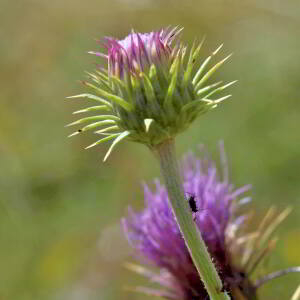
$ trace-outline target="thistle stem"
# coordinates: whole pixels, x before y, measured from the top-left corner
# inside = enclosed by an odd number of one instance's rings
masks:
[[[222,282],[211,259],[206,246],[202,238],[200,231],[196,229],[188,203],[185,198],[183,188],[181,183],[179,169],[175,152],[175,143],[173,139],[170,139],[156,147],[154,151],[159,161],[162,174],[165,181],[171,206],[184,239],[197,270],[211,300],[229,300],[230,298],[225,291],[222,291]]]

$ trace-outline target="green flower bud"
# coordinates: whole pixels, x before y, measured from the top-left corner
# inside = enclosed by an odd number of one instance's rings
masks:
[[[106,58],[108,62],[108,70],[99,69],[92,74],[88,73],[92,82],[84,82],[85,85],[93,90],[93,94],[87,93],[74,96],[68,98],[88,98],[98,102],[99,106],[92,106],[74,113],[92,112],[99,112],[99,115],[83,118],[68,125],[89,124],[82,127],[70,136],[92,129],[97,131],[94,132],[104,137],[87,147],[88,148],[109,140],[113,141],[104,159],[108,157],[115,145],[124,139],[145,144],[152,149],[166,140],[173,138],[178,134],[188,128],[191,123],[200,115],[216,107],[221,102],[232,95],[228,95],[216,99],[212,97],[234,83],[234,81],[224,85],[220,82],[207,84],[208,79],[230,56],[228,56],[206,71],[207,65],[213,57],[221,49],[222,45],[217,48],[210,56],[206,58],[196,73],[192,76],[194,66],[197,62],[203,41],[197,46],[193,45],[186,60],[185,57],[187,48],[178,42],[178,37],[181,29],[174,28],[144,34],[132,33],[123,40],[119,41],[112,38],[105,38],[103,45],[108,50],[108,55],[98,52],[89,53]],[[176,45],[172,45],[176,39]]]

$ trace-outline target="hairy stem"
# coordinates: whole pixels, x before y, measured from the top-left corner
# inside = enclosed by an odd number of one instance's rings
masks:
[[[222,283],[208,252],[207,248],[202,238],[200,231],[196,229],[188,203],[185,198],[183,188],[181,182],[178,164],[176,159],[175,148],[175,144],[173,138],[155,147],[154,151],[159,161],[162,175],[165,181],[171,206],[182,234],[191,256],[211,300],[228,300],[230,299],[226,292],[222,290]]]

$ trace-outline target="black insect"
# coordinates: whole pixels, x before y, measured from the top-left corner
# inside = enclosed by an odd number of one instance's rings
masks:
[[[198,210],[195,198],[196,198],[195,195],[191,194],[188,199],[189,204],[191,211],[195,213],[199,211]]]

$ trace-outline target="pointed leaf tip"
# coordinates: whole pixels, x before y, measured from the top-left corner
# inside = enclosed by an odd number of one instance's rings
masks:
[[[67,96],[66,99],[69,99],[78,98],[78,95],[75,95],[71,96]]]
[[[76,135],[82,132],[82,130],[80,129],[75,132],[69,135],[68,138]]]
[[[103,129],[95,131],[94,133],[96,134],[100,134],[107,133],[107,131],[116,130],[120,128],[116,125],[113,126],[107,127]]]
[[[221,98],[214,100],[213,102],[218,104],[219,103],[231,97],[232,97],[232,95],[229,95],[225,96]]]
[[[89,107],[73,112],[73,114],[77,114],[93,111],[97,111],[102,110],[107,111],[111,111],[111,108],[105,105],[100,105],[98,106],[93,106]]]
[[[78,119],[77,121],[70,123],[64,126],[64,127],[68,127],[79,124],[81,122],[78,122]]]
[[[105,162],[114,148],[118,143],[129,135],[130,135],[130,132],[128,131],[124,131],[123,133],[119,134],[115,140],[114,140],[106,154],[103,160],[103,162]]]
[[[112,104],[108,101],[97,96],[92,94],[84,93],[85,94],[80,94],[72,96],[67,97],[67,99],[84,98],[89,98],[87,99],[95,100],[109,107],[112,107]]]
[[[112,134],[110,135],[105,137],[101,139],[86,147],[85,149],[88,149],[95,146],[99,144],[110,140],[114,138],[120,134]]]
[[[216,55],[223,46],[225,44],[222,43],[212,54],[212,55]]]
[[[88,149],[97,145],[97,142],[94,143],[84,148],[87,149]]]
[[[152,119],[144,119],[144,121],[146,132],[148,132],[150,127],[153,121],[154,123],[154,120]]]
[[[228,83],[221,87],[219,88],[223,90],[224,89],[236,83],[237,81],[238,83],[238,80],[234,80],[234,81]]]
[[[226,57],[213,66],[210,70],[208,70],[202,78],[196,83],[195,79],[197,78],[195,77],[199,75],[197,73],[193,80],[193,83],[196,84],[195,87],[196,90],[200,88],[217,70],[222,66],[225,61],[229,59],[232,55],[233,54],[231,54]],[[202,68],[201,66],[200,70]],[[205,64],[204,62],[203,65]],[[199,79],[198,77],[197,80]]]
[[[233,54],[232,52],[231,54],[230,54],[224,58],[224,59],[220,61],[221,65],[223,63],[230,58]]]

